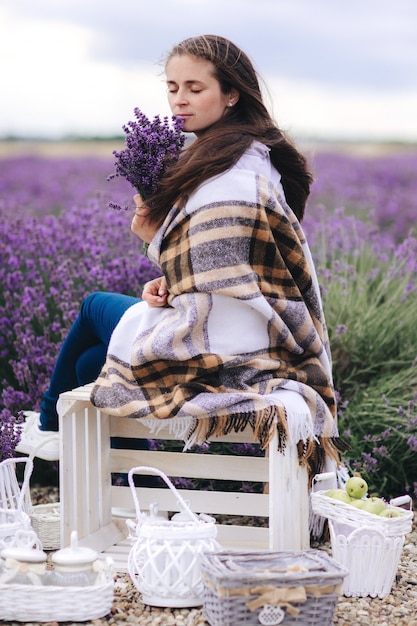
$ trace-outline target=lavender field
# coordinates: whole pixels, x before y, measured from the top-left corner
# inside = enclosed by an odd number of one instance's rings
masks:
[[[369,158],[340,153],[317,152],[311,159],[316,180],[306,213],[304,226],[317,265],[333,353],[335,386],[339,396],[339,429],[351,448],[345,459],[353,471],[360,470],[374,489],[387,497],[408,492],[417,497],[417,234],[414,226],[417,215],[417,150]],[[130,233],[131,212],[108,209],[108,201],[133,207],[131,187],[120,178],[109,182],[105,178],[114,170],[111,152],[105,156],[74,156],[70,157],[26,156],[0,158],[0,208],[2,225],[0,255],[0,372],[1,382],[0,419],[5,419],[23,409],[37,409],[60,345],[85,295],[97,289],[140,295],[142,284],[155,275],[155,270],[143,255],[141,243]]]

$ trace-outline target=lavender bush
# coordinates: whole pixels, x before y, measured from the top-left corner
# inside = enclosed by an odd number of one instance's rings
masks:
[[[304,224],[314,256],[322,289],[334,360],[335,385],[339,395],[339,429],[352,447],[344,459],[352,469],[363,471],[372,489],[388,497],[406,492],[417,494],[417,325],[415,321],[416,297],[417,242],[412,230],[417,212],[417,153],[372,159],[319,153],[312,159],[316,177]],[[157,274],[143,254],[140,242],[130,232],[130,214],[107,209],[109,202],[133,206],[131,185],[122,174],[110,182],[105,181],[112,166],[110,154],[108,159],[91,158],[53,159],[26,157],[1,160],[0,165],[0,215],[2,222],[0,254],[0,370],[1,382],[0,413],[2,441],[9,440],[11,417],[23,409],[37,409],[61,343],[76,315],[81,299],[92,291],[101,289],[139,295],[144,282]]]
[[[333,215],[334,209],[343,207],[347,215],[355,215],[363,221],[373,226],[376,230],[386,232],[390,240],[398,243],[415,228],[417,202],[416,193],[417,151],[405,151],[376,157],[359,157],[341,153],[317,153],[312,160],[316,176],[309,202],[308,215],[313,216],[329,211]]]
[[[131,188],[125,181],[105,182],[110,161],[98,159],[55,159],[19,158],[2,162],[2,172],[7,171],[7,178],[2,176],[1,184],[0,217],[3,226],[0,236],[0,320],[0,379],[2,383],[0,411],[4,409],[15,415],[22,409],[38,409],[41,397],[46,387],[60,346],[77,313],[81,300],[90,292],[100,290],[119,292],[139,296],[144,283],[156,275],[155,269],[142,254],[140,241],[130,232],[130,215],[110,210],[107,206],[110,196],[126,203],[131,194]],[[62,196],[58,191],[62,180]]]
[[[361,223],[340,214],[333,222],[336,232],[333,237],[330,221],[323,227],[329,241],[337,240],[337,232],[344,231],[344,244],[339,240],[339,247],[321,248],[318,254],[322,261],[318,266],[319,280],[323,287],[323,294],[334,364],[335,386],[339,393],[339,428],[353,449],[344,458],[354,470],[362,472],[375,492],[398,496],[400,492],[413,492],[417,497],[417,457],[416,453],[417,415],[415,404],[417,397],[417,327],[415,323],[417,306],[417,284],[415,280],[417,265],[417,238],[406,238],[401,244],[389,246],[385,236],[374,235]],[[350,238],[350,253],[346,245]]]
[[[352,448],[343,459],[355,471],[361,471],[374,491],[390,497],[407,491],[417,497],[417,440],[417,328],[415,314],[417,306],[417,240],[412,234],[417,211],[416,184],[411,172],[417,168],[416,155],[367,159],[355,159],[341,155],[319,155],[316,163],[319,179],[313,190],[305,226],[315,259],[322,291],[333,356],[335,385],[339,396],[339,429]]]

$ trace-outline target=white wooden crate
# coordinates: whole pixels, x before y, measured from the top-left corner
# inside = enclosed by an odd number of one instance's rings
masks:
[[[234,515],[233,525],[219,524],[218,540],[227,549],[303,550],[309,548],[309,533],[308,524],[309,510],[307,470],[299,465],[296,445],[288,443],[284,454],[277,451],[277,440],[272,441],[266,457],[239,456],[235,455],[112,449],[109,437],[144,438],[171,440],[176,439],[166,427],[155,436],[138,420],[110,416],[92,406],[89,399],[91,387],[87,385],[61,395],[59,403],[60,457],[61,546],[69,546],[71,531],[77,530],[80,545],[88,546],[114,558],[118,571],[125,571],[129,547],[125,517],[135,517],[132,495],[129,486],[111,486],[111,473],[126,473],[133,467],[141,465],[156,467],[171,477],[229,480],[269,483],[269,493],[249,493],[225,491],[180,490],[183,497],[191,502],[193,511],[219,516]],[[146,510],[152,502],[158,502],[160,511],[178,511],[178,506],[170,490],[160,488],[138,487],[138,496],[141,509]],[[232,433],[224,437],[217,437],[212,441],[253,443],[253,431],[249,428],[242,433]],[[247,516],[269,517],[269,528],[245,525]]]

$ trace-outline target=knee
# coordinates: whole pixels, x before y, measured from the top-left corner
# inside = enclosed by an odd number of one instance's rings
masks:
[[[80,315],[86,314],[100,301],[107,295],[109,295],[104,292],[94,292],[89,294],[85,297],[81,303],[80,308]]]

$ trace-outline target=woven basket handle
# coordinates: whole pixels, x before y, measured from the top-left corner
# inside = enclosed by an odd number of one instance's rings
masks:
[[[145,471],[160,476],[175,495],[179,503],[185,512],[190,516],[190,520],[196,523],[199,523],[199,519],[192,511],[187,503],[168,477],[160,470],[156,468],[148,466],[138,466],[131,469],[128,473],[128,480],[132,493],[136,511],[137,519],[140,520],[141,512],[133,477],[135,473],[137,473]]]
[[[44,445],[50,441],[54,440],[56,438],[56,434],[47,437],[38,444],[38,445],[34,447],[28,458],[32,465],[30,472],[28,475],[28,482],[29,482],[33,469],[34,458],[35,458],[37,453]],[[30,489],[27,489],[26,496],[25,501],[26,499],[26,506],[29,513],[30,514],[32,510],[32,502],[30,493]],[[25,472],[25,479],[28,472],[28,466]]]
[[[26,467],[24,472],[24,476],[20,490],[18,499],[17,504],[17,510],[21,511],[24,509],[24,505],[25,497],[28,491],[29,482],[33,469],[33,460],[29,457],[12,457],[1,462],[1,466],[11,465],[17,463],[25,463]]]
[[[349,541],[358,536],[360,539],[364,533],[369,532],[372,536],[378,535],[382,542],[384,542],[386,538],[385,533],[379,528],[372,526],[364,524],[354,529],[349,535]],[[332,532],[336,538],[337,534],[333,520],[329,519],[329,525],[331,529],[331,534]]]
[[[312,490],[313,494],[317,489],[323,489],[323,486],[319,487],[319,483],[331,480],[335,482],[337,481],[337,477],[335,472],[325,472],[320,474],[316,474],[313,478],[312,485]]]
[[[399,496],[394,498],[390,500],[390,505],[398,507],[407,504],[409,507],[410,512],[412,509],[412,498],[408,495],[402,495],[404,496]]]
[[[335,477],[335,473],[333,472],[328,472],[324,473],[318,474],[313,477],[313,482],[322,482],[326,480],[331,479]]]

